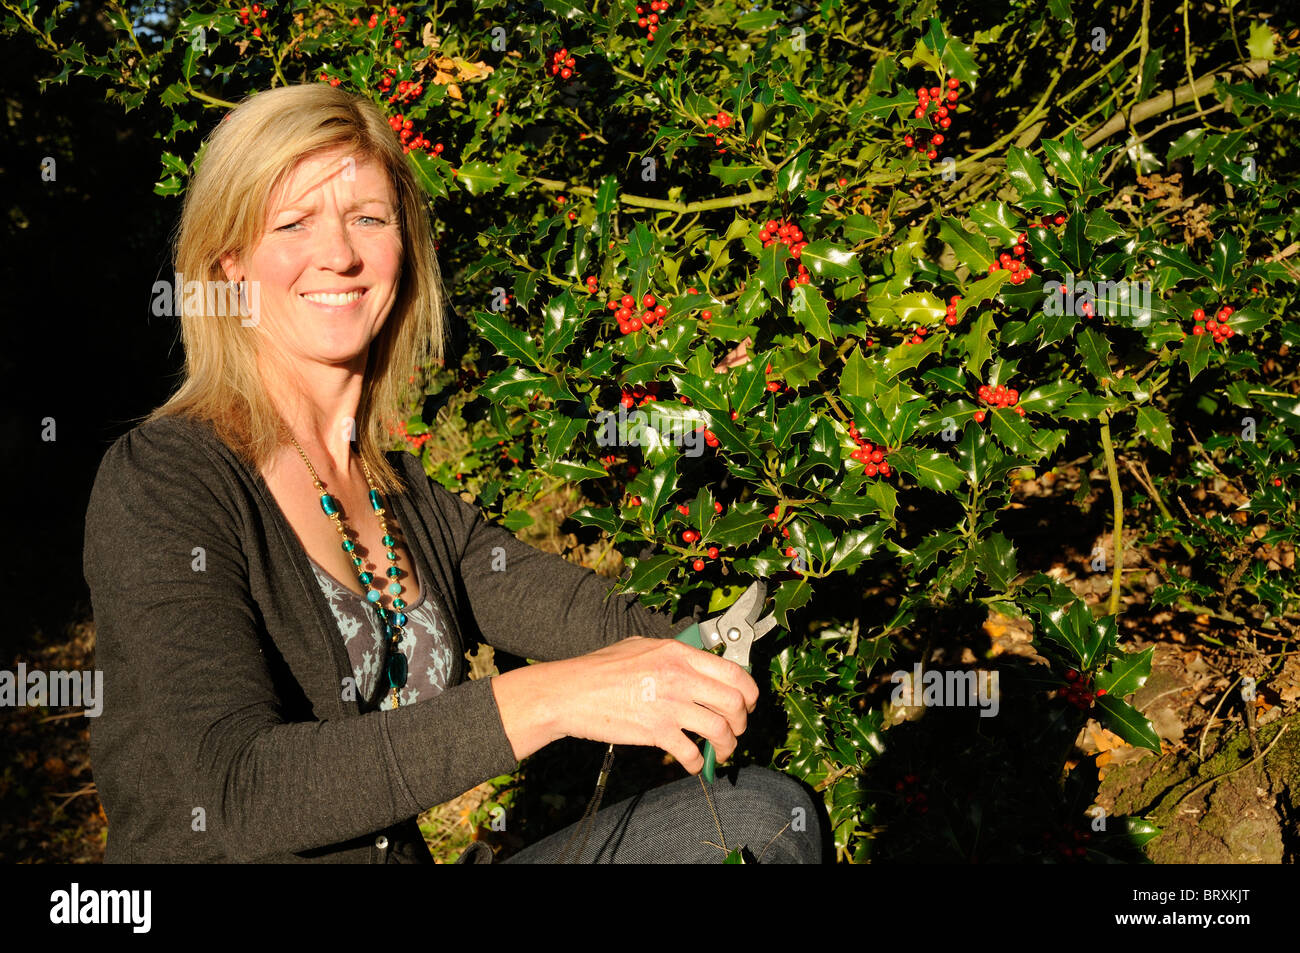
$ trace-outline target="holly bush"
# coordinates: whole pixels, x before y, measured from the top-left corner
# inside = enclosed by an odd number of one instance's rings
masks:
[[[1300,112],[1295,22],[1250,0],[1219,9],[1151,0],[1112,5],[1080,0],[985,5],[946,1],[814,3],[490,1],[378,8],[349,2],[113,9],[115,42],[90,49],[33,2],[6,3],[5,31],[23,31],[50,51],[54,83],[89,76],[125,108],[162,116],[159,194],[182,192],[199,138],[245,93],[284,83],[329,81],[372,99],[388,112],[432,204],[449,291],[470,332],[455,366],[429,369],[427,397],[404,428],[436,480],[465,490],[513,530],[530,523],[524,506],[557,485],[576,485],[587,503],[572,518],[622,553],[628,569],[617,585],[652,606],[722,608],[756,578],[768,579],[781,628],[758,645],[756,670],[773,721],[742,739],[748,756],[770,762],[823,791],[841,858],[862,861],[901,803],[924,814],[913,768],[888,762],[899,706],[890,700],[890,665],[931,664],[940,641],[978,651],[978,663],[1004,672],[1000,723],[1033,714],[1032,748],[1059,788],[1065,746],[1090,716],[1135,746],[1162,749],[1151,722],[1127,700],[1149,675],[1153,650],[1127,651],[1117,621],[1135,603],[1200,614],[1287,638],[1295,635],[1297,369],[1295,172],[1287,128]],[[1110,580],[1108,596],[1095,605],[1033,559],[1017,486],[1082,462],[1081,505],[1096,474],[1107,531],[1090,564]],[[1017,811],[1004,789],[963,792],[973,807],[935,819],[934,842],[971,856],[983,813]],[[989,611],[1031,622],[1037,663],[1014,671],[980,639]],[[1122,574],[1140,550],[1153,554],[1162,582],[1141,593]],[[435,429],[459,434],[452,458],[422,447]],[[1089,801],[1066,785],[1052,826]],[[1124,829],[1142,839],[1155,832],[1132,818]]]

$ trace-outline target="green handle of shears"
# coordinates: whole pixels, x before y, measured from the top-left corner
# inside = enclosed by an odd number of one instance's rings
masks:
[[[701,775],[710,785],[714,782],[716,765],[716,753],[711,742],[706,742],[703,753],[704,757],[704,764]],[[682,631],[675,639],[703,651],[704,647],[701,637],[698,622]],[[750,671],[748,666],[745,671]]]

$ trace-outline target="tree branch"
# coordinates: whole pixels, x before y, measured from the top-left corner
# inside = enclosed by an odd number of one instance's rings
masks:
[[[1269,60],[1257,59],[1203,76],[1194,83],[1186,84],[1172,91],[1167,91],[1136,105],[1129,110],[1117,113],[1095,130],[1082,139],[1084,147],[1089,148],[1120,131],[1173,108],[1195,100],[1199,95],[1212,89],[1216,80],[1227,73],[1244,72],[1256,78],[1267,73]]]

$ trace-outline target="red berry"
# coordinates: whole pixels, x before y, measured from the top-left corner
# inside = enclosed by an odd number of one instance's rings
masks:
[[[974,418],[977,423],[982,423],[986,416],[986,412],[982,410],[977,410],[974,415]]]
[[[707,551],[710,558],[717,558],[719,553],[718,548],[714,546],[710,546]]]
[[[959,80],[954,77],[948,79],[947,84],[948,89],[955,90],[959,88]]]
[[[785,548],[785,555],[790,558],[794,558],[797,554],[797,550],[792,546]]]
[[[695,571],[702,571],[705,567],[705,563],[703,559],[696,558],[692,564]]]

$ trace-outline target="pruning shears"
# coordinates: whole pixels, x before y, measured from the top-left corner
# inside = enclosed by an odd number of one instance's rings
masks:
[[[722,615],[691,625],[675,638],[694,647],[713,652],[720,646],[724,647],[723,657],[742,666],[747,672],[751,671],[750,654],[752,643],[776,627],[777,623],[774,613],[758,619],[766,600],[766,582],[758,579]],[[716,755],[711,741],[705,743],[703,777],[711,784],[715,778]]]

